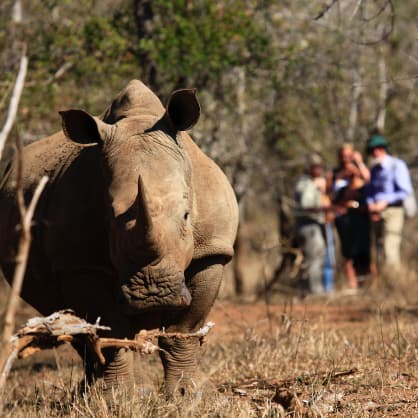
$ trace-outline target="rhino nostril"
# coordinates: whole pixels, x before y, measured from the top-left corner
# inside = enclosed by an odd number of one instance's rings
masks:
[[[159,290],[156,284],[154,282],[147,287],[147,291],[148,295],[152,296],[153,295],[157,295],[159,294]]]

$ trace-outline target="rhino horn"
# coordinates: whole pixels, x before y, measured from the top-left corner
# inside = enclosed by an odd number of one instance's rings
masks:
[[[149,202],[147,198],[145,185],[141,176],[138,176],[138,206],[137,204],[138,211],[138,217],[142,226],[144,229],[146,234],[150,234],[153,226],[152,223],[152,217],[150,211],[150,207]]]
[[[137,210],[138,220],[137,224],[141,231],[144,241],[147,245],[147,248],[151,256],[156,259],[160,258],[162,253],[161,242],[161,233],[153,221],[152,212],[155,212],[155,202],[151,201],[143,180],[140,175],[138,178],[138,187]]]

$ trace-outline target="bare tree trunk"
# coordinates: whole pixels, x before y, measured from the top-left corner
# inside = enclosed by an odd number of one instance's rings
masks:
[[[382,133],[384,132],[386,115],[386,108],[387,100],[388,96],[389,86],[387,78],[386,63],[382,53],[379,58],[378,64],[379,80],[380,84],[379,101],[378,111],[376,123],[376,127],[378,131]]]
[[[12,13],[12,19],[13,23],[18,24],[20,24],[22,21],[22,7],[21,0],[15,0],[14,3]]]
[[[244,275],[245,255],[244,246],[245,240],[243,236],[241,226],[239,226],[236,239],[234,246],[234,262],[233,266],[234,282],[234,290],[237,295],[242,295],[244,292]]]
[[[246,81],[245,68],[239,68],[237,76],[238,81],[237,90],[237,102],[238,118],[240,122],[241,140],[243,143],[241,147],[242,148],[243,158],[247,150],[247,136],[248,128],[246,118],[246,96],[245,92],[246,88]],[[244,268],[245,262],[244,239],[241,226],[239,227],[234,248],[235,249],[234,270],[234,276],[235,290],[236,294],[243,294],[244,290]],[[242,221],[244,214],[244,198],[248,185],[248,175],[244,161],[240,161],[243,166],[241,171],[237,165],[236,180],[234,187],[237,197],[239,208],[240,218]]]
[[[354,69],[353,91],[352,96],[352,100],[349,117],[349,121],[347,133],[347,139],[353,142],[356,131],[358,123],[358,115],[359,111],[360,99],[362,93],[361,80],[360,73],[358,68]]]
[[[147,39],[152,36],[153,26],[153,21],[152,0],[134,0],[133,4],[136,22],[137,32],[139,40],[143,39]],[[139,57],[141,62],[141,66],[144,70],[143,78],[153,91],[158,91],[157,70],[146,53],[141,53]]]

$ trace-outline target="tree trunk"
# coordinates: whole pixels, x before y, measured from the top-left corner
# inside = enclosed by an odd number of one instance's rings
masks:
[[[380,85],[379,100],[378,112],[377,116],[376,125],[377,130],[382,133],[384,132],[386,115],[386,106],[388,94],[389,87],[387,79],[386,62],[382,53],[379,58],[378,64],[379,80]]]
[[[239,226],[236,239],[234,246],[234,262],[233,266],[234,280],[234,290],[237,295],[242,295],[244,292],[244,276],[245,254],[244,248],[245,242],[242,232],[242,228]]]
[[[347,134],[347,138],[349,141],[353,141],[355,137],[356,129],[357,131],[359,109],[360,99],[362,91],[361,82],[361,78],[359,68],[354,69],[354,77],[352,98],[351,107],[349,117],[349,122]]]
[[[154,17],[151,0],[134,0],[134,11],[138,36],[139,40],[151,38],[153,30],[153,17]],[[157,70],[147,53],[141,52],[139,54],[140,63],[143,70],[143,78],[146,84],[154,91],[159,91],[157,77]]]

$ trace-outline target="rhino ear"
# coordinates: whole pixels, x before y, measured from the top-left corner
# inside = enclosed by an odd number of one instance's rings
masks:
[[[64,133],[68,139],[80,144],[87,145],[101,144],[105,141],[108,135],[109,127],[110,126],[95,117],[82,110],[76,109],[69,109],[71,110],[61,111],[59,113],[62,119],[62,126]]]
[[[196,89],[181,89],[173,92],[168,99],[166,109],[166,115],[169,120],[175,129],[179,131],[188,130],[196,124],[200,116],[200,105],[196,96]]]

